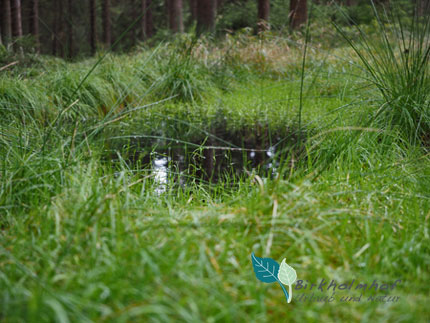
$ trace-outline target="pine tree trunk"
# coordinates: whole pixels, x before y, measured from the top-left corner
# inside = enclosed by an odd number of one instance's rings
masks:
[[[146,0],[146,12],[145,16],[146,16],[145,26],[146,36],[147,38],[151,38],[154,34],[154,28],[152,10],[152,0]]]
[[[270,0],[258,0],[258,28],[260,31],[268,28],[269,17],[270,11]]]
[[[64,23],[64,19],[63,4],[63,0],[55,0],[58,4],[58,13],[57,11],[58,17],[58,43],[57,41],[58,48],[58,52],[60,56],[60,57],[64,57],[64,30],[65,32]]]
[[[190,11],[191,15],[191,19],[192,21],[196,21],[197,17],[197,0],[189,0]]]
[[[3,26],[4,32],[3,30],[4,40],[5,44],[7,44],[12,37],[12,18],[10,2],[9,0],[3,0],[3,16],[4,22]]]
[[[167,7],[169,19],[169,27],[173,33],[182,32],[183,32],[183,27],[182,6],[182,0],[167,0]]]
[[[165,15],[167,18],[167,27],[170,28],[171,24],[171,0],[166,0],[164,1],[165,9]]]
[[[0,12],[0,45],[3,45],[2,37],[3,31],[2,27],[3,19],[2,14],[3,16],[3,12]],[[0,0],[0,7],[3,11],[3,7],[2,0]]]
[[[197,34],[199,35],[205,32],[213,32],[215,28],[215,0],[197,0]]]
[[[426,14],[428,15],[430,12],[429,13],[430,7],[430,1],[428,0],[416,0],[416,11],[418,16],[423,16]]]
[[[135,22],[138,17],[138,12],[139,11],[135,10],[135,5],[134,7],[135,2],[136,1],[132,0],[131,1],[132,6],[130,6],[131,11],[129,15],[130,15],[132,21]],[[131,32],[132,41],[132,45],[133,47],[137,44],[138,34],[139,31],[138,28],[133,28],[129,31]]]
[[[292,29],[296,29],[307,22],[307,0],[290,0],[290,15],[289,13],[290,21],[290,26]]]
[[[54,3],[53,13],[54,11],[54,20],[52,32],[52,55],[55,56],[57,55],[58,51],[58,44],[59,38],[58,31],[59,27],[58,10],[58,4],[59,4],[56,0]]]
[[[13,16],[12,25],[12,33],[14,37],[20,37],[23,35],[22,28],[21,8],[21,0],[12,0],[12,8],[11,6]]]
[[[74,49],[73,30],[73,0],[67,0],[68,21],[67,28],[67,33],[68,53],[68,57],[71,58],[74,56]]]
[[[108,46],[112,45],[111,44],[111,25],[110,4],[110,0],[103,0],[102,4],[102,8],[103,14],[102,13],[103,27],[103,42]],[[134,9],[133,12],[135,12]]]
[[[91,53],[93,56],[96,52],[97,33],[96,26],[96,0],[90,0],[89,3],[90,9],[89,7],[90,15],[90,43]]]
[[[63,47],[64,39],[64,30],[63,7],[63,0],[56,0],[55,5],[53,33],[52,46],[52,55],[58,55],[64,58],[64,45]]]
[[[146,0],[141,0],[141,6],[140,10],[142,18],[141,17],[140,24],[140,38],[143,42],[146,38],[146,11],[147,7]]]
[[[2,25],[4,20],[3,15],[3,4],[2,0],[0,0],[0,10],[1,8],[0,15],[0,45],[4,44],[3,43],[2,39],[3,33],[3,29]]]
[[[39,0],[32,0],[31,2],[30,15],[30,32],[33,36],[34,37],[35,45],[36,52],[40,52],[39,30]]]

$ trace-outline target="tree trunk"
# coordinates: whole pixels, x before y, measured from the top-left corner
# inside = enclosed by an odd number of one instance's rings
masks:
[[[290,11],[289,15],[290,19],[290,26],[292,29],[296,29],[307,22],[307,0],[290,0]]]
[[[182,6],[182,0],[167,0],[168,4],[167,7],[169,19],[169,27],[173,33],[182,32],[183,32],[183,27]]]
[[[3,0],[3,18],[4,20],[3,29],[4,41],[6,45],[8,42],[12,37],[12,18],[10,2],[9,0]]]
[[[56,0],[54,10],[55,8],[54,17],[53,35],[52,44],[52,55],[58,55],[64,57],[64,30],[63,7],[63,0]]]
[[[55,56],[57,55],[58,51],[58,47],[59,35],[58,31],[59,27],[59,22],[58,15],[59,5],[58,7],[59,2],[55,0],[54,5],[53,11],[54,13],[54,20],[52,34],[52,55]]]
[[[213,32],[215,28],[215,0],[197,0],[197,34],[199,35],[205,32]]]
[[[68,41],[67,39],[68,47],[68,57],[71,58],[74,56],[74,50],[73,31],[73,0],[68,0],[67,6],[68,16],[67,35]]]
[[[151,38],[154,34],[154,28],[152,10],[152,0],[146,0],[146,4],[145,25],[146,36],[147,38]]]
[[[2,39],[3,33],[3,29],[2,25],[4,20],[3,16],[4,12],[3,8],[3,4],[2,0],[0,0],[0,10],[1,8],[0,15],[0,45],[4,44],[3,43]]]
[[[30,32],[33,36],[34,37],[35,45],[36,52],[40,52],[39,30],[39,0],[32,0],[31,2],[30,15]]]
[[[55,0],[58,4],[58,43],[57,41],[59,55],[64,58],[64,38],[65,34],[64,21],[63,2],[63,0]]]
[[[61,0],[57,0],[55,1],[54,14],[54,25],[52,29],[53,34],[52,37],[52,55],[56,56],[57,55],[59,54],[60,44],[60,35],[61,29],[60,25],[61,13],[61,8],[62,10],[60,3]]]
[[[135,0],[131,0],[131,5],[129,10],[131,9],[129,16],[131,17],[131,21],[135,22],[138,17],[138,12],[135,8]],[[138,35],[139,31],[138,28],[133,28],[129,31],[131,32],[132,44],[133,48],[137,43]]]
[[[96,52],[97,33],[96,28],[96,0],[90,0],[89,3],[90,9],[89,7],[90,15],[90,43],[91,53],[93,56]]]
[[[258,0],[258,28],[261,32],[261,30],[266,30],[268,27],[269,18],[270,10],[270,0]]]
[[[171,22],[171,0],[166,0],[164,1],[165,9],[165,15],[167,18],[167,27],[170,28]]]
[[[194,21],[196,21],[197,17],[197,0],[189,0],[189,4],[191,16],[191,20]]]
[[[3,33],[2,24],[4,20],[3,17],[3,5],[2,0],[0,0],[0,7],[2,10],[0,13],[0,45],[3,45],[2,36]]]
[[[146,11],[147,7],[146,0],[141,0],[141,9],[140,7],[141,17],[142,15],[140,22],[140,38],[143,42],[146,38]]]
[[[21,0],[12,0],[12,8],[11,6],[13,16],[12,25],[12,33],[14,37],[20,37],[23,35],[22,28],[21,8]]]
[[[430,8],[430,1],[428,0],[416,0],[416,11],[418,16],[423,16],[427,13],[428,15]]]
[[[102,12],[103,28],[103,42],[109,47],[111,44],[111,25],[110,4],[110,0],[103,0],[102,4],[102,8],[103,14]]]

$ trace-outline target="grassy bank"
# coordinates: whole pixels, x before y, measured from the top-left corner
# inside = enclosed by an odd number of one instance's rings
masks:
[[[339,321],[423,322],[428,320],[429,234],[430,163],[425,148],[405,141],[395,129],[379,127],[369,121],[380,105],[378,90],[364,79],[364,72],[352,63],[353,52],[343,46],[327,52],[316,44],[310,45],[305,70],[302,124],[304,140],[299,154],[286,151],[276,173],[267,177],[253,169],[210,183],[189,173],[185,186],[171,181],[165,193],[157,194],[155,174],[128,156],[136,138],[145,138],[148,151],[167,145],[211,141],[211,145],[230,147],[235,138],[220,138],[222,131],[242,131],[244,136],[264,137],[260,148],[265,149],[285,139],[289,133],[297,137],[302,57],[302,47],[288,40],[275,36],[238,35],[216,45],[186,39],[176,44],[166,44],[154,49],[142,49],[131,55],[107,56],[81,85],[97,59],[73,63],[40,58],[40,66],[23,74],[18,66],[0,75],[1,136],[0,237],[0,319],[7,322],[80,321],[221,321]],[[340,302],[342,295],[359,296],[358,292],[337,291],[335,303],[296,302],[301,293],[312,294],[308,291],[293,290],[293,301],[288,305],[279,286],[262,284],[255,277],[251,262],[251,252],[280,261],[284,258],[295,268],[299,279],[314,283],[325,280],[393,283],[401,279],[399,286],[389,291],[366,291],[361,302]],[[400,297],[399,302],[367,301],[368,296],[382,296],[387,294]],[[197,154],[202,154],[203,146],[191,148]]]

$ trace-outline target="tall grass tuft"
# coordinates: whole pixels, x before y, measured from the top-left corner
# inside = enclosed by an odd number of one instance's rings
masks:
[[[368,80],[375,86],[379,93],[381,100],[379,107],[371,117],[371,122],[381,128],[398,132],[402,138],[413,144],[420,143],[429,144],[430,135],[430,21],[427,15],[419,15],[416,11],[406,16],[403,9],[397,6],[382,10],[378,10],[372,0],[372,7],[378,32],[371,36],[365,33],[360,26],[355,26],[358,35],[355,39],[342,28],[337,25],[334,26],[346,40],[358,56],[360,64],[364,71]]]
[[[208,88],[207,83],[202,76],[202,68],[194,58],[193,51],[195,44],[195,40],[189,40],[187,39],[179,44],[176,50],[169,50],[168,58],[163,57],[159,57],[156,63],[158,72],[161,76],[154,86],[153,92],[157,97],[166,98],[172,98],[174,101],[189,102],[201,101],[204,91]]]

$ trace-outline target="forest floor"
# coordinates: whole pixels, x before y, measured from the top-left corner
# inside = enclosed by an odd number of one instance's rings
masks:
[[[309,47],[301,90],[303,48],[276,37],[264,39],[240,34],[220,44],[179,42],[124,55],[106,55],[90,76],[80,84],[98,59],[72,63],[36,56],[29,67],[14,66],[0,74],[0,155],[0,322],[146,321],[223,322],[346,322],[424,322],[429,320],[430,240],[430,162],[423,147],[408,145],[390,131],[369,126],[368,119],[380,105],[379,95],[352,61],[352,52],[343,46],[325,50],[322,46]],[[251,260],[252,253],[259,257],[270,257],[280,263],[283,259],[298,272],[289,305],[279,284],[265,284],[256,279]],[[168,181],[160,184],[159,175],[143,162],[153,155],[171,157],[172,147],[186,147],[189,163],[179,170],[171,159],[165,171]],[[247,162],[237,163],[211,147],[235,148],[249,158],[253,150],[266,152],[259,164],[242,171]],[[213,157],[224,160],[223,167],[209,166],[218,179],[209,182],[207,163]],[[322,279],[338,284],[333,295],[334,287],[317,289]],[[280,147],[281,141],[289,143],[273,157],[269,147]],[[333,297],[332,301],[309,299],[314,292],[314,297]],[[355,287],[359,284],[368,284],[366,291]],[[353,283],[351,290],[339,286]]]

